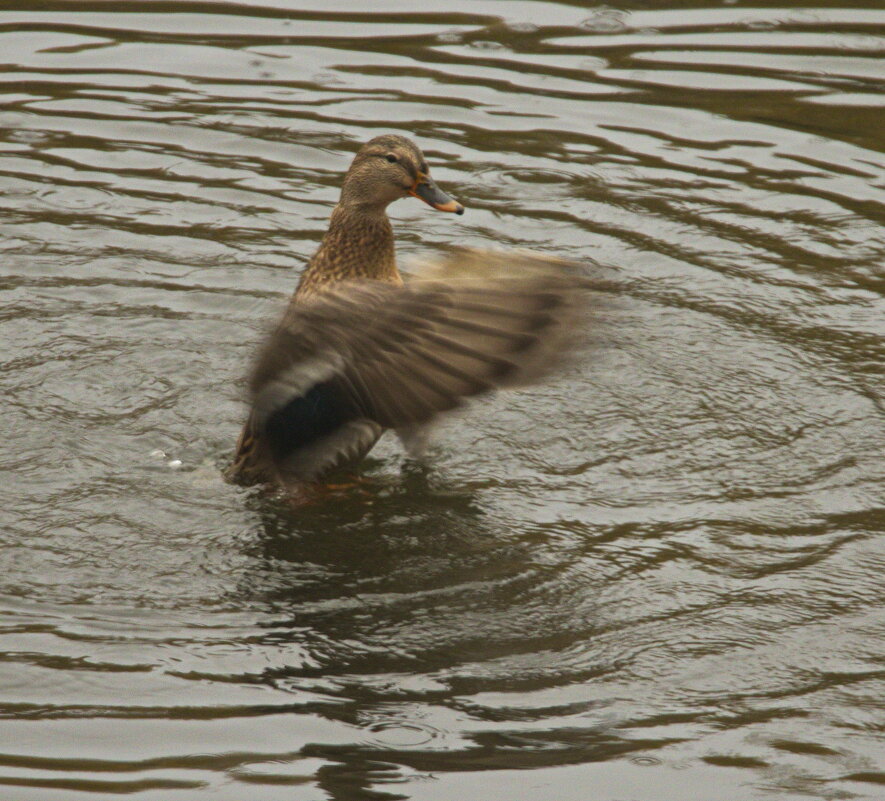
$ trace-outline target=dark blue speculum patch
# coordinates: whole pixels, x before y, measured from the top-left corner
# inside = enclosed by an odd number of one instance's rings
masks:
[[[333,378],[315,385],[303,395],[292,398],[288,403],[269,417],[265,425],[266,437],[275,460],[280,461],[288,458],[296,451],[330,434],[343,425],[357,417],[354,408]]]

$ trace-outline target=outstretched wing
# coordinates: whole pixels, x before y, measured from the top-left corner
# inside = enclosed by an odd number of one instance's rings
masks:
[[[574,264],[523,253],[463,251],[427,267],[420,278],[401,287],[377,282],[347,282],[290,306],[281,324],[260,351],[249,385],[252,403],[251,427],[258,461],[283,480],[310,481],[340,463],[368,451],[383,428],[407,429],[427,423],[437,414],[456,408],[464,399],[493,389],[534,382],[555,368],[565,354],[585,303],[585,281]]]

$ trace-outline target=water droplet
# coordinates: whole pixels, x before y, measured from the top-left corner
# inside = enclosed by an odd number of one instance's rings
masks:
[[[463,39],[462,34],[457,31],[446,31],[438,34],[437,39],[440,43],[460,43]]]
[[[596,32],[603,33],[610,33],[622,31],[627,27],[624,21],[624,13],[619,10],[605,6],[601,6],[595,10],[592,14],[580,23],[580,27]]]
[[[746,27],[751,30],[771,30],[778,27],[779,21],[767,19],[753,19],[746,22]]]
[[[396,722],[389,723],[379,723],[372,726],[368,729],[372,734],[371,740],[377,744],[392,747],[404,747],[422,745],[434,739],[434,733],[418,725]]]
[[[499,50],[506,49],[504,45],[498,42],[487,40],[473,41],[470,46],[476,49],[487,50]]]
[[[516,22],[508,25],[511,31],[519,32],[532,33],[538,31],[538,26],[530,22]]]
[[[28,144],[40,144],[49,141],[51,137],[46,133],[41,131],[25,130],[15,130],[10,132],[7,136],[8,140]]]

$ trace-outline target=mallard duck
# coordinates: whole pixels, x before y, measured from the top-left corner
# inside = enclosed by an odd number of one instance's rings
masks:
[[[548,372],[558,359],[581,304],[583,281],[575,267],[560,261],[526,253],[463,250],[427,266],[417,278],[404,283],[396,264],[393,232],[386,210],[391,202],[414,195],[436,210],[462,215],[464,208],[435,185],[421,150],[409,138],[383,134],[361,146],[344,178],[341,195],[319,249],[309,262],[280,324],[260,349],[248,385],[251,408],[227,476],[240,483],[270,482],[292,490],[320,481],[335,469],[356,464],[370,451],[385,430],[394,429],[409,447],[420,440],[421,430],[439,414],[459,406],[468,397],[504,387],[530,383]]]

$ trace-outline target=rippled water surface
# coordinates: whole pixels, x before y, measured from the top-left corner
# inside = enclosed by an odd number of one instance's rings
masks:
[[[0,798],[41,801],[105,798],[275,800],[742,801],[746,799],[883,799],[885,502],[885,267],[883,134],[885,13],[877,2],[754,7],[740,2],[607,4],[450,0],[418,12],[405,0],[159,3],[34,2],[0,2],[0,321],[3,445],[0,476]],[[460,219],[405,200],[391,207],[402,262],[456,245],[527,247],[580,260],[601,283],[588,357],[550,385],[481,402],[441,429],[429,471],[407,463],[396,441],[384,441],[365,470],[369,484],[302,511],[220,480],[242,420],[242,377],[254,349],[322,235],[344,169],[362,141],[387,130],[411,135],[423,146],[438,181],[468,208]]]

